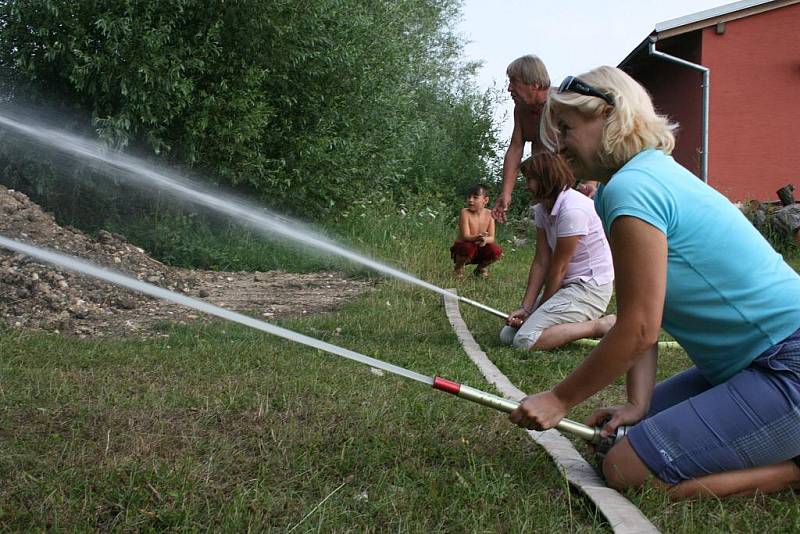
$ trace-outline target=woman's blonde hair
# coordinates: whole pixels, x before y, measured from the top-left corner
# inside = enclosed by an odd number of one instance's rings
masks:
[[[541,141],[551,150],[558,151],[559,140],[557,114],[560,109],[571,108],[588,117],[596,117],[606,112],[607,117],[603,128],[599,160],[603,167],[615,171],[642,150],[653,148],[670,155],[675,145],[674,132],[679,126],[655,111],[651,97],[641,85],[620,69],[607,66],[601,66],[577,77],[599,91],[614,97],[614,106],[610,105],[600,98],[569,92],[552,92],[545,106],[540,127]]]

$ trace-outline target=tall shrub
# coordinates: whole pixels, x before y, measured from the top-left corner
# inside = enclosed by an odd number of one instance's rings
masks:
[[[496,142],[491,116],[491,94],[482,94],[469,84],[474,66],[459,62],[463,44],[452,28],[460,7],[460,0],[232,0],[224,2],[186,0],[31,0],[0,2],[0,90],[13,101],[67,111],[86,121],[99,138],[116,147],[143,151],[172,165],[185,165],[209,179],[245,190],[285,209],[305,212],[309,218],[322,217],[331,209],[380,189],[398,194],[426,194],[453,190],[463,182],[486,178]]]

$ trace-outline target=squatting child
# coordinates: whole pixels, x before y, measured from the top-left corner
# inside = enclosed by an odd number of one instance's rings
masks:
[[[451,257],[454,262],[454,275],[459,278],[463,277],[465,264],[477,264],[474,274],[485,278],[489,276],[488,266],[498,260],[502,254],[502,250],[495,242],[495,223],[490,210],[485,207],[489,201],[487,188],[480,184],[476,184],[467,191],[466,207],[461,210],[458,227],[458,236],[451,248]]]

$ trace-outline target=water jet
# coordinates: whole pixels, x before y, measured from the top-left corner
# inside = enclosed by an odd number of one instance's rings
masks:
[[[418,286],[444,296],[449,296],[505,319],[508,314],[454,294],[411,275],[347,249],[315,232],[299,221],[274,213],[229,194],[224,194],[204,187],[198,183],[162,170],[144,160],[114,151],[95,141],[35,123],[33,118],[27,117],[24,123],[13,116],[8,105],[0,106],[0,126],[14,131],[38,143],[76,157],[120,171],[125,179],[132,183],[165,192],[180,200],[186,200],[232,218],[267,238],[281,237],[302,244],[315,251],[319,251],[338,256],[375,271]]]
[[[160,299],[165,300],[256,329],[276,336],[308,346],[426,384],[434,388],[506,413],[513,411],[519,403],[437,376],[431,377],[326,342],[196,299],[144,282],[118,272],[97,266],[82,260],[5,237],[0,234],[0,247],[24,254],[38,260],[117,285]],[[603,438],[600,428],[591,427],[568,419],[562,419],[554,428],[574,435],[596,445],[602,450],[608,448],[624,435],[624,430],[618,431],[617,437]]]

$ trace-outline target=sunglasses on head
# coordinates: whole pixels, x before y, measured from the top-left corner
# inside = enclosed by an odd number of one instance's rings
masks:
[[[614,100],[613,96],[598,90],[585,82],[574,76],[567,76],[560,85],[558,91],[559,93],[568,92],[572,92],[588,96],[600,98],[607,102],[609,105],[614,106]]]

